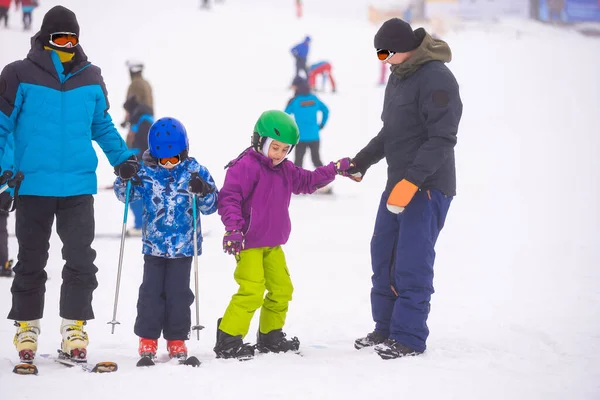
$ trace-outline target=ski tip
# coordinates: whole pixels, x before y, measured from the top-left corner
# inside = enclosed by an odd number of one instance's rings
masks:
[[[118,365],[114,362],[99,362],[93,367],[91,372],[98,373],[107,373],[114,372],[118,370]]]
[[[181,364],[193,367],[198,367],[202,364],[201,363],[195,356],[191,356],[182,362],[181,363]]]
[[[136,364],[137,367],[143,367],[154,366],[155,364],[155,362],[149,357],[142,357]]]
[[[21,375],[37,375],[38,371],[37,367],[33,364],[27,363],[20,363],[22,364],[17,364],[13,369],[13,373]]]

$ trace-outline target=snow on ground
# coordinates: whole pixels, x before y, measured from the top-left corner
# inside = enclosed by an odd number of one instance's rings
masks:
[[[600,303],[597,249],[600,245],[599,173],[600,40],[527,21],[506,21],[491,27],[471,26],[446,33],[455,57],[450,65],[461,86],[464,109],[457,149],[458,192],[437,246],[436,275],[427,353],[415,358],[384,361],[370,351],[354,351],[353,339],[371,331],[369,242],[379,197],[385,182],[385,163],[372,167],[362,184],[338,179],[335,198],[297,196],[292,203],[293,233],[285,249],[295,288],[285,331],[300,338],[304,355],[263,355],[250,362],[215,360],[213,350],[216,322],[236,288],[232,275],[235,261],[221,251],[222,226],[217,215],[204,218],[204,253],[200,258],[200,320],[207,328],[199,341],[191,340],[188,348],[204,362],[199,370],[162,364],[151,370],[135,369],[137,340],[132,331],[143,264],[138,240],[127,239],[116,333],[110,334],[119,239],[96,240],[99,287],[95,293],[96,319],[89,322],[90,359],[118,361],[120,372],[109,375],[88,375],[40,359],[38,377],[19,377],[10,372],[17,356],[12,343],[14,328],[9,320],[0,324],[0,398],[59,399],[72,392],[90,399],[136,397],[154,399],[186,395],[212,399],[316,399],[400,397],[426,399],[600,399]],[[263,109],[283,108],[292,93],[287,89],[294,70],[289,48],[309,33],[313,38],[311,61],[332,61],[340,92],[319,94],[331,109],[331,120],[322,135],[322,155],[327,161],[353,155],[379,131],[383,89],[377,86],[379,68],[371,42],[377,27],[368,25],[364,0],[304,0],[306,19],[296,20],[293,2],[228,0],[207,13],[198,10],[196,0],[182,0],[168,5],[157,0],[62,1],[78,14],[83,47],[91,60],[102,68],[116,123],[124,118],[121,106],[129,79],[124,63],[130,57],[146,61],[146,75],[154,87],[157,115],[179,117],[190,131],[191,154],[208,167],[220,186],[224,177],[223,166],[248,144],[254,122]],[[54,353],[60,342],[58,304],[62,264],[59,238],[53,235],[47,270],[49,277],[39,353]],[[0,30],[0,66],[26,55],[30,35],[20,31],[19,16],[11,10],[11,30]],[[110,191],[96,195],[97,232],[120,234],[123,208]],[[10,280],[0,280],[0,314],[6,315],[10,307]],[[99,184],[110,184],[115,175],[102,155],[98,170]],[[48,0],[34,14],[34,28],[39,28],[43,13],[56,3]],[[10,248],[16,256],[16,239],[10,238]]]

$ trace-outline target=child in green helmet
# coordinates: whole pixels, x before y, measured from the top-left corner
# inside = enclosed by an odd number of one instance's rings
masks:
[[[297,351],[300,345],[298,338],[287,339],[282,330],[293,291],[292,284],[281,245],[287,242],[292,228],[288,210],[292,194],[310,194],[333,181],[336,174],[347,175],[346,171],[353,166],[348,158],[308,171],[296,166],[286,158],[298,141],[299,136],[298,127],[292,118],[283,111],[272,110],[262,113],[254,128],[251,147],[245,150],[239,157],[228,164],[226,176],[220,195],[218,210],[226,230],[223,241],[224,252],[235,255],[237,263],[234,278],[239,285],[239,290],[232,298],[222,318],[218,320],[217,339],[214,350],[218,358],[231,358],[246,359],[254,357],[254,346],[243,342],[255,311],[261,307],[257,347],[260,352],[278,352]]]

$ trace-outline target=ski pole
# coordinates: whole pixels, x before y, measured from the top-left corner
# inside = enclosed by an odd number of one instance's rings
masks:
[[[192,198],[193,202],[192,206],[193,212],[193,232],[194,252],[193,261],[194,267],[195,289],[195,302],[196,320],[196,324],[191,328],[197,332],[197,340],[200,340],[200,331],[205,327],[199,324],[199,311],[198,288],[198,249],[197,240],[198,236],[197,221],[197,199],[196,194],[192,194]]]
[[[131,180],[127,180],[126,188],[125,203],[123,222],[121,240],[120,250],[116,283],[115,296],[114,301],[113,316],[112,320],[107,323],[112,325],[111,334],[114,334],[115,325],[120,324],[116,319],[121,274],[123,258],[125,240],[126,234],[126,229],[130,195],[131,187]]]

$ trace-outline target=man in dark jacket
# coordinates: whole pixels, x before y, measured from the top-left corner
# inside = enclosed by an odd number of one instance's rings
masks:
[[[429,332],[426,322],[429,313],[433,284],[434,245],[444,223],[456,186],[454,149],[462,108],[458,85],[452,73],[444,64],[451,60],[451,50],[445,42],[434,39],[421,28],[413,31],[409,24],[395,17],[385,22],[376,35],[374,41],[379,59],[390,64],[392,73],[387,84],[382,115],[383,127],[377,136],[353,158],[354,167],[348,171],[359,182],[369,167],[385,157],[388,165],[388,181],[380,202],[371,244],[371,254],[373,270],[371,300],[375,331],[355,341],[355,348],[374,346],[377,353],[385,359],[424,353]]]
[[[79,43],[79,25],[73,12],[61,6],[55,6],[44,17],[40,31],[31,39],[31,48],[26,58],[6,65],[0,75],[0,160],[6,150],[7,136],[14,135],[14,166],[16,171],[22,171],[25,176],[16,199],[16,233],[19,249],[12,287],[12,307],[7,318],[16,321],[17,329],[14,341],[22,361],[30,361],[34,358],[44,309],[46,273],[45,269],[48,258],[49,241],[55,216],[57,221],[56,230],[63,244],[62,255],[65,261],[62,277],[59,311],[61,317],[62,353],[79,361],[86,359],[88,336],[84,329],[85,321],[93,318],[92,295],[98,284],[94,262],[96,253],[91,246],[95,235],[93,196],[97,191],[97,157],[91,141],[96,142],[116,169],[126,166],[130,177],[135,173],[135,158],[116,129],[108,112],[109,106],[100,69],[89,62]]]

